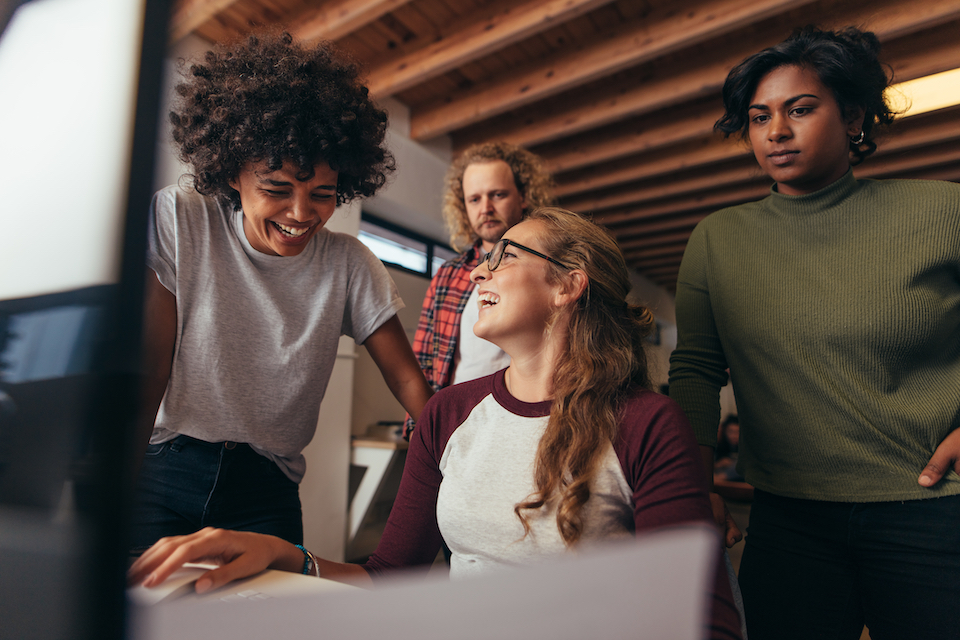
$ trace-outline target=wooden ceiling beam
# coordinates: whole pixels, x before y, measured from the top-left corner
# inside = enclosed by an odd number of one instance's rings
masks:
[[[682,256],[684,250],[686,246],[686,242],[657,247],[635,248],[628,250],[621,248],[625,256],[643,256],[650,259],[657,258],[661,258],[665,259],[669,257]]]
[[[715,210],[731,205],[760,199],[769,193],[770,185],[768,179],[753,184],[737,185],[733,188],[718,190],[707,193],[639,206],[616,213],[598,213],[593,216],[598,223],[608,227],[617,227],[636,224],[640,219],[674,215],[695,209]]]
[[[728,70],[749,52],[757,50],[757,46],[745,46],[743,50],[728,54],[722,58],[695,64],[689,69],[672,73],[665,68],[658,68],[641,79],[623,82],[609,90],[584,92],[568,100],[557,100],[543,109],[533,109],[490,120],[482,125],[456,134],[454,140],[457,148],[495,138],[527,147],[552,141],[558,138],[604,126],[624,118],[644,115],[680,103],[718,94]]]
[[[629,22],[591,44],[556,54],[549,60],[536,62],[504,79],[495,81],[463,94],[456,99],[417,109],[411,115],[411,136],[416,139],[429,139],[493,116],[548,97],[582,84],[655,59],[707,39],[719,36],[778,14],[791,8],[809,4],[814,0],[711,0],[679,12],[669,1],[638,21]]]
[[[316,42],[320,40],[337,40],[375,21],[384,15],[408,4],[412,0],[328,0],[318,6],[307,8],[290,20],[288,30],[298,39],[308,42]]]
[[[537,109],[534,113],[519,112],[506,118],[495,118],[481,127],[476,127],[456,135],[456,148],[495,138],[524,146],[541,144],[560,137],[598,127],[629,116],[652,112],[671,105],[718,93],[730,68],[746,56],[773,43],[764,33],[754,42],[747,41],[721,58],[693,64],[684,69],[660,69],[651,74],[648,81],[631,80],[613,85],[600,95],[591,95],[584,99],[556,100],[545,109]],[[879,0],[870,5],[869,17],[865,21],[862,6],[845,7],[827,21],[831,25],[861,24],[876,31],[882,41],[952,22],[960,16],[960,4],[953,0],[928,0],[917,13],[899,0]],[[416,109],[412,117],[412,129],[421,112]],[[897,74],[902,80],[910,79],[909,75],[902,71]],[[466,126],[471,121],[464,119],[456,128]],[[507,98],[499,96],[504,103],[509,102],[509,93]],[[897,68],[894,60],[887,60],[891,65]],[[476,108],[466,103],[464,109]],[[485,113],[483,117],[489,118],[493,113]],[[451,109],[456,100],[445,107]]]
[[[642,269],[643,274],[649,278],[653,279],[656,278],[662,278],[671,276],[675,279],[678,273],[679,267],[678,265],[668,264],[668,265],[657,267],[647,267]]]
[[[622,241],[618,239],[618,244],[623,251],[653,247],[672,244],[680,242],[686,242],[689,238],[691,231],[686,230],[665,234],[661,234],[639,237],[629,240]]]
[[[583,209],[599,208],[580,204],[586,201],[595,201],[608,196],[610,192],[602,189],[643,181],[658,177],[671,177],[679,173],[700,168],[706,176],[714,171],[711,164],[735,162],[739,166],[745,163],[756,166],[752,159],[752,152],[741,144],[712,137],[650,153],[643,154],[634,159],[626,159],[599,167],[574,181],[559,183],[554,193],[560,198],[564,206],[576,210],[578,205]],[[669,185],[660,180],[658,187],[665,188]]]
[[[722,109],[716,99],[707,103],[696,103],[625,121],[540,146],[534,146],[530,149],[543,157],[549,171],[555,175],[580,169],[653,149],[705,138],[713,134],[713,125],[722,114]]]
[[[560,204],[565,208],[575,211],[589,211],[595,215],[600,211],[627,206],[643,202],[648,202],[716,189],[720,187],[765,179],[764,175],[753,159],[751,155],[745,155],[737,161],[732,161],[713,167],[705,168],[693,175],[687,174],[681,179],[657,180],[649,180],[639,184],[604,193],[582,195],[576,198],[563,198]]]
[[[932,145],[902,153],[877,158],[853,169],[858,178],[894,178],[902,174],[949,164],[960,161],[960,146],[953,142],[945,142],[938,145]]]
[[[643,237],[660,233],[667,233],[681,230],[690,231],[705,217],[715,210],[708,208],[697,211],[680,212],[670,216],[651,218],[636,218],[611,230],[615,232],[619,242],[624,242],[636,237]]]
[[[173,6],[169,27],[169,42],[175,43],[213,19],[220,13],[228,9],[239,0],[180,0]]]
[[[960,32],[960,19],[940,25],[933,29],[923,31],[897,40],[885,45],[881,52],[881,59],[890,64],[893,69],[895,82],[902,82],[960,67],[960,49],[957,45],[957,39]]]
[[[659,259],[634,259],[628,260],[628,263],[638,269],[653,271],[669,271],[670,269],[677,270],[682,262],[682,256]]]
[[[675,278],[679,271],[681,261],[679,258],[674,260],[659,262],[638,262],[628,261],[629,266],[645,274],[649,274],[659,277],[672,276]]]
[[[512,5],[498,11],[492,16],[471,20],[469,26],[449,34],[421,49],[371,69],[367,77],[367,85],[372,95],[378,98],[390,96],[454,69],[475,59],[496,51],[609,3],[614,0],[531,0],[527,2]]]

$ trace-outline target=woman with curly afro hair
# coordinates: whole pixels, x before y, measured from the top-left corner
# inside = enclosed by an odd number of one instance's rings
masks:
[[[138,485],[133,544],[134,551],[147,548],[162,537],[189,533],[208,526],[270,533],[296,544],[303,541],[298,485],[306,470],[302,451],[315,433],[319,408],[334,364],[340,335],[347,335],[367,347],[394,395],[409,413],[417,415],[431,394],[395,312],[404,306],[384,266],[355,238],[323,229],[337,205],[376,193],[394,167],[392,155],[383,147],[387,116],[372,103],[355,67],[323,44],[306,48],[285,33],[252,36],[242,43],[218,48],[188,68],[176,90],[178,101],[170,116],[181,159],[191,167],[190,188],[170,186],[157,193],[151,207],[144,351],[147,370],[141,436],[149,442]]]

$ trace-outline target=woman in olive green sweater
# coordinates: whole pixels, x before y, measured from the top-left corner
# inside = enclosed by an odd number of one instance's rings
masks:
[[[716,127],[727,134],[739,132],[750,142],[761,168],[776,182],[767,199],[719,211],[702,221],[691,236],[680,271],[677,294],[678,346],[671,359],[670,391],[693,424],[706,459],[712,460],[719,416],[718,392],[730,369],[741,425],[738,469],[757,490],[740,575],[750,638],[858,638],[865,622],[873,639],[954,637],[960,627],[960,328],[960,185],[932,181],[856,180],[850,168],[875,150],[874,128],[893,119],[883,95],[889,79],[877,59],[877,37],[854,29],[832,33],[806,28],[775,47],[756,54],[731,71],[724,87],[725,114]]]

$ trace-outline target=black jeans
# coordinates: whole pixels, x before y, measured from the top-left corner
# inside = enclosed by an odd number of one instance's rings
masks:
[[[302,516],[298,484],[290,480],[275,463],[252,450],[248,445],[230,442],[211,443],[179,435],[173,440],[157,445],[148,445],[147,453],[141,469],[133,518],[132,552],[142,552],[161,537],[191,533],[207,526],[272,534],[296,544],[302,542]]]
[[[960,496],[902,502],[844,503],[791,499],[756,490],[739,574],[749,640],[807,640],[858,639],[865,623],[873,640],[904,640],[960,637]]]

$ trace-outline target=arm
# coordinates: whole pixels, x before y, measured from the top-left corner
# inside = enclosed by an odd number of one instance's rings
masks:
[[[702,448],[698,448],[686,418],[676,404],[656,396],[656,402],[641,396],[640,401],[626,407],[621,425],[619,441],[615,446],[626,476],[633,490],[634,517],[637,534],[654,529],[712,520],[711,507],[706,499],[706,486],[702,473]],[[716,568],[711,590],[711,614],[708,624],[709,638],[740,638],[740,623],[722,553],[718,547],[715,558]]]
[[[385,381],[393,394],[414,419],[418,418],[426,402],[433,394],[413,353],[398,317],[394,315],[369,336],[363,344],[368,350],[381,372]]]
[[[433,320],[436,292],[440,271],[431,280],[425,295],[413,343],[413,351],[428,383],[434,391],[438,390],[434,376],[434,324]],[[405,419],[403,430],[403,435],[405,439],[409,440],[415,426],[415,419],[408,413]]]
[[[919,485],[926,487],[934,487],[951,468],[960,475],[960,427],[949,434],[939,445],[918,479]]]
[[[143,375],[140,410],[137,423],[138,436],[137,441],[139,448],[144,449],[152,431],[155,419],[170,377],[176,339],[177,323],[177,314],[176,297],[160,283],[154,271],[148,268],[145,292],[142,348],[143,352]]]
[[[204,573],[195,584],[196,593],[203,593],[220,587],[232,581],[254,575],[268,568],[301,574],[304,563],[304,554],[297,547],[277,537],[257,533],[207,528],[186,536],[163,538],[136,560],[128,572],[129,583],[152,587],[160,584],[186,562],[213,562],[222,566]],[[358,565],[328,561],[317,558],[319,576],[341,582],[369,587],[373,585],[367,573]]]
[[[723,498],[713,491],[713,464],[720,410],[719,393],[727,378],[727,364],[716,326],[706,277],[705,252],[703,248],[703,229],[699,226],[692,236],[684,255],[678,280],[676,307],[678,334],[678,345],[670,359],[670,396],[678,402],[692,425],[699,445],[701,465],[707,483],[714,520],[725,533],[724,540],[728,547],[742,539],[742,535],[729,513]]]

